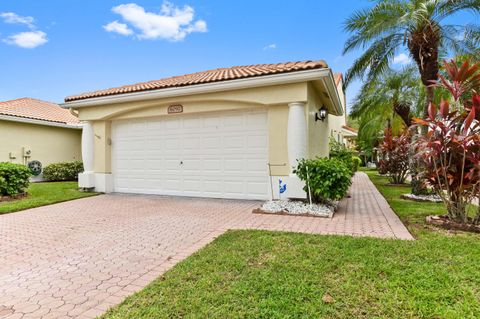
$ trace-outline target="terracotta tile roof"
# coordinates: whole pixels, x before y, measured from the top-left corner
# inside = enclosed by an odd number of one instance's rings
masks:
[[[43,121],[67,124],[76,124],[80,123],[77,117],[71,114],[70,111],[61,107],[57,104],[30,98],[21,98],[15,100],[0,102],[0,115],[39,120]]]
[[[342,128],[346,130],[350,131],[354,133],[358,133],[358,130],[355,129],[346,125],[343,125]]]
[[[172,77],[113,88],[75,95],[66,97],[64,102],[87,99],[97,97],[122,94],[136,92],[161,89],[166,88],[186,86],[200,84],[223,81],[260,76],[314,69],[328,68],[328,65],[323,60],[313,61],[291,62],[272,64],[263,64],[243,66],[237,66],[229,68],[222,68],[200,72],[179,76]]]

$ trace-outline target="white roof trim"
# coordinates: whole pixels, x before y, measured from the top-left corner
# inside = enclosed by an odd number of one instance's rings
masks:
[[[23,123],[40,125],[58,127],[72,129],[82,129],[82,125],[80,124],[68,124],[56,122],[42,120],[36,119],[27,118],[15,116],[5,115],[1,115],[0,113],[0,120],[10,121]]]
[[[342,105],[335,83],[332,71],[328,68],[301,71],[297,71],[286,73],[260,76],[233,80],[228,80],[209,83],[167,88],[162,88],[154,90],[119,94],[99,97],[95,97],[81,100],[71,101],[61,104],[62,107],[76,109],[84,107],[89,107],[107,104],[120,103],[144,100],[148,100],[189,95],[240,89],[263,86],[267,86],[308,81],[322,80],[325,82],[334,106],[339,115],[343,115]]]
[[[352,131],[344,128],[342,128],[342,133],[343,133],[345,137],[357,137],[358,135],[358,133]]]

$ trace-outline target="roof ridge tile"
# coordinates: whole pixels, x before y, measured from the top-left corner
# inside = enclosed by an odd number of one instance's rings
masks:
[[[172,87],[177,87],[230,80],[283,73],[314,69],[328,68],[326,62],[322,60],[313,61],[308,59],[307,61],[285,62],[270,64],[256,64],[240,66],[235,66],[227,68],[220,68],[164,78],[162,79],[143,82],[100,90],[82,93],[77,95],[67,96],[64,102],[68,102],[98,97],[153,90]]]

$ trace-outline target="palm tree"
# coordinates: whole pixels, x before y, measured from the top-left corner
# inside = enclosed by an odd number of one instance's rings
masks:
[[[364,53],[357,59],[347,73],[345,85],[349,84],[354,78],[363,78],[367,83],[373,81],[389,68],[399,50],[407,49],[411,57],[417,64],[422,83],[426,88],[426,103],[423,109],[423,114],[427,115],[428,105],[433,99],[433,89],[430,85],[436,80],[439,70],[439,55],[452,50],[458,53],[470,53],[478,50],[478,44],[480,40],[480,28],[475,25],[449,25],[441,23],[447,18],[461,11],[470,11],[476,14],[480,13],[480,0],[377,0],[376,4],[370,9],[357,11],[345,22],[345,30],[353,35],[346,42],[343,52],[345,54],[359,48],[366,49]]]
[[[422,95],[422,87],[414,66],[410,66],[398,71],[388,69],[374,81],[368,83],[364,85],[354,101],[350,115],[351,119],[358,119],[359,123],[359,140],[365,140],[366,144],[374,143],[385,128],[390,128],[395,133],[399,133],[410,126],[412,116],[417,113],[419,99]]]

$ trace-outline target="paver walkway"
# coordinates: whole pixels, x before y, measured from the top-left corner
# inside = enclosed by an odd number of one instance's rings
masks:
[[[158,276],[177,263],[208,243],[228,229],[257,229],[280,230],[312,233],[386,237],[413,239],[364,173],[357,173],[350,192],[352,198],[344,199],[334,219],[307,217],[279,216],[252,214],[252,209],[258,206],[260,202],[114,194],[92,197],[0,216],[0,318],[94,318],[132,293],[141,289]]]

